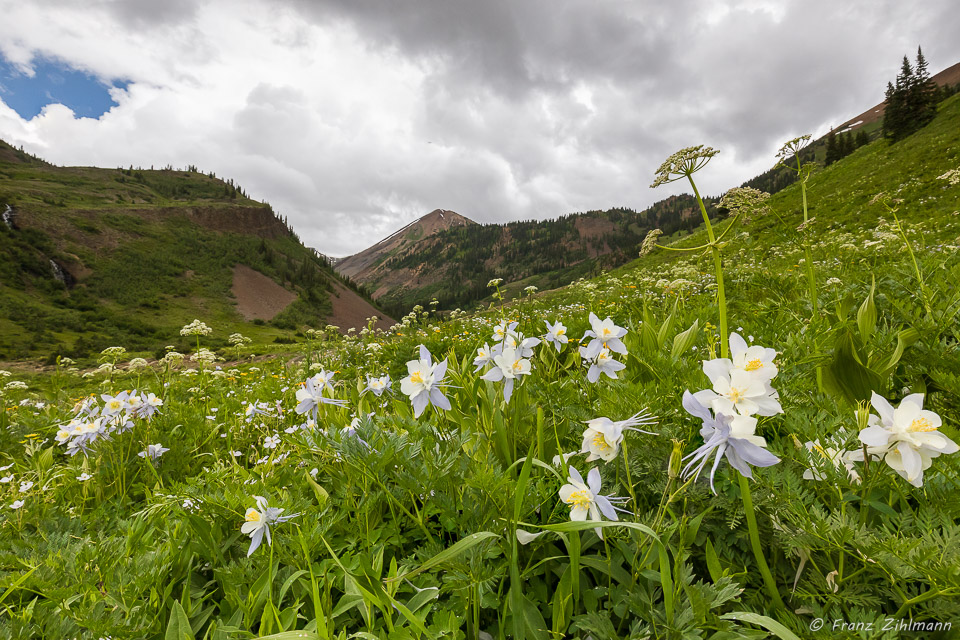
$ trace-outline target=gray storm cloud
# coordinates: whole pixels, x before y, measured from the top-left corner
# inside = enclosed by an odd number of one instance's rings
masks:
[[[0,136],[56,163],[106,166],[192,164],[238,181],[252,197],[268,201],[291,220],[304,242],[334,256],[356,252],[433,208],[450,208],[481,222],[550,217],[609,206],[643,207],[682,189],[652,191],[647,187],[658,164],[679,147],[703,143],[723,150],[702,176],[703,191],[717,194],[772,166],[774,150],[785,140],[802,133],[820,133],[881,100],[885,82],[896,74],[901,56],[921,44],[934,72],[960,60],[960,15],[950,2],[699,2],[468,2],[441,0],[413,3],[350,1],[159,3],[149,2],[49,3],[42,7],[0,0],[0,53],[22,67],[38,56],[54,58],[105,80],[130,79],[128,90],[115,92],[118,105],[97,120],[80,118],[56,104],[28,122],[0,103]]]

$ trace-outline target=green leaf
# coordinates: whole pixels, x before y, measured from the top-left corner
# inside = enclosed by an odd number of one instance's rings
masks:
[[[676,359],[692,347],[696,341],[699,334],[699,321],[695,320],[691,326],[686,330],[676,335],[674,339],[671,351],[671,358]]]
[[[467,536],[448,548],[440,552],[425,562],[418,568],[394,578],[387,579],[389,581],[394,581],[408,578],[452,559],[484,541],[493,538],[499,538],[499,535],[491,532],[478,532]]]
[[[854,404],[860,400],[869,400],[872,391],[883,392],[881,378],[862,363],[855,349],[852,336],[849,332],[845,332],[838,338],[832,359],[824,369],[824,383],[825,389],[834,395]]]
[[[174,601],[173,606],[166,630],[164,640],[196,640],[188,618],[182,607],[178,601]]]
[[[705,548],[706,561],[708,570],[713,581],[715,584],[722,577],[723,571],[717,554],[711,540],[707,538]]]
[[[672,574],[669,555],[666,548],[663,544],[658,543],[659,565],[661,584],[664,600],[664,606],[668,624],[673,625],[674,605],[674,594]]]
[[[867,297],[858,309],[857,316],[857,322],[861,338],[865,344],[875,331],[877,320],[877,313],[874,301],[875,283],[875,279],[871,285],[870,291]]]
[[[894,351],[888,359],[874,371],[882,378],[886,378],[895,368],[903,354],[905,348],[915,343],[919,338],[919,332],[913,328],[910,328],[899,331],[897,338],[897,345]]]
[[[318,504],[322,509],[329,498],[328,492],[322,487],[310,476],[309,472],[305,470],[304,472],[308,483],[312,488]]]
[[[777,636],[782,640],[800,640],[800,638],[782,624],[766,616],[750,612],[732,612],[721,616],[724,619],[740,621],[761,626]]]

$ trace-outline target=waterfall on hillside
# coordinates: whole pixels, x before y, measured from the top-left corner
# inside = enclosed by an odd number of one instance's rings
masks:
[[[52,259],[49,259],[50,264],[52,269],[54,278],[62,284],[67,285],[67,280],[66,275],[60,265]]]
[[[13,212],[12,207],[8,204],[5,209],[2,215],[2,219],[8,228],[12,230],[14,229],[13,220]]]

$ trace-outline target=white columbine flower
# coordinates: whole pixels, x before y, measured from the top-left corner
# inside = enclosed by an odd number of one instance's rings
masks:
[[[697,401],[719,413],[731,414],[738,413],[745,416],[755,415],[770,416],[783,412],[775,391],[768,382],[743,369],[731,368],[728,376],[709,366],[709,362],[704,362],[704,370],[713,382],[713,389],[702,390],[694,394]]]
[[[258,508],[249,508],[245,514],[245,521],[241,528],[242,533],[250,536],[251,542],[247,555],[248,558],[260,545],[265,534],[268,545],[272,545],[270,530],[270,525],[282,523],[300,515],[294,514],[287,516],[280,516],[284,509],[268,507],[266,498],[259,496],[254,496]]]
[[[876,393],[872,393],[871,404],[879,415],[870,415],[868,422],[869,426],[860,432],[858,439],[867,446],[867,454],[879,456],[895,471],[915,487],[921,487],[923,482],[923,472],[931,466],[933,458],[958,451],[958,445],[937,430],[943,424],[939,415],[923,408],[924,395],[919,393],[906,396],[895,409],[888,401]],[[858,456],[850,456],[855,459],[862,459],[863,454],[861,450]]]
[[[567,328],[559,321],[558,321],[552,325],[549,322],[545,321],[547,332],[543,339],[553,344],[558,352],[560,352],[563,345],[568,343],[569,339],[566,334]]]
[[[385,391],[389,391],[391,388],[391,381],[389,376],[373,377],[367,376],[367,385],[362,393],[370,392],[374,393],[375,396],[380,397]]]
[[[584,432],[581,453],[590,453],[585,461],[589,462],[600,459],[610,463],[618,454],[620,445],[624,437],[624,430],[631,430],[650,435],[657,435],[652,432],[636,429],[637,425],[656,424],[656,418],[644,410],[627,419],[620,421],[613,421],[606,417],[595,418],[586,422],[588,427]]]
[[[585,332],[584,338],[589,337],[593,338],[586,347],[586,359],[593,359],[604,349],[625,355],[628,351],[620,339],[627,334],[627,329],[617,326],[609,316],[602,321],[591,311],[589,318],[591,329]]]
[[[529,360],[525,359],[513,348],[505,347],[502,352],[493,358],[494,367],[480,378],[493,382],[504,381],[504,386],[503,390],[505,403],[509,403],[515,380],[524,375],[529,375],[531,371],[531,364]]]
[[[169,451],[169,448],[165,448],[160,443],[148,445],[146,450],[138,453],[138,456],[143,458],[148,457],[152,460],[156,460],[162,456],[165,452]]]
[[[477,356],[472,363],[475,365],[475,372],[479,371],[488,364],[492,362],[496,349],[491,349],[489,344],[485,343],[483,346],[477,349]]]
[[[431,354],[422,343],[419,347],[419,359],[407,361],[408,376],[401,381],[401,391],[411,399],[414,411],[414,417],[419,417],[429,403],[440,409],[450,410],[451,406],[448,399],[444,396],[439,386],[442,382],[447,370],[447,359],[433,365]]]
[[[594,383],[599,379],[601,372],[612,379],[618,379],[617,372],[626,368],[626,365],[615,360],[611,357],[609,349],[601,349],[592,360],[590,368],[587,373],[587,378],[589,382]],[[586,354],[587,347],[581,347],[580,350],[581,355],[584,359],[591,360]]]
[[[602,520],[601,514],[614,521],[618,521],[617,508],[613,506],[613,502],[624,502],[627,498],[615,498],[600,495],[601,479],[599,470],[595,467],[589,471],[586,484],[580,474],[573,466],[569,466],[568,484],[563,485],[559,491],[559,498],[570,507],[570,517],[572,521],[584,521],[588,519],[597,522]],[[602,530],[598,527],[595,532],[602,538]]]
[[[298,404],[295,409],[296,413],[302,415],[309,412],[315,422],[317,418],[319,404],[329,404],[337,406],[343,406],[345,401],[324,396],[324,391],[328,390],[333,394],[333,388],[330,383],[335,373],[322,370],[318,374],[305,380],[302,388],[297,390],[296,397]],[[249,412],[251,406],[255,407],[255,403],[247,406]]]
[[[503,342],[510,334],[515,334],[515,330],[518,325],[517,322],[508,323],[505,319],[494,327],[493,333],[491,339],[496,342]]]

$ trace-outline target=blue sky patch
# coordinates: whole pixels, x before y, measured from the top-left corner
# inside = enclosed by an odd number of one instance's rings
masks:
[[[0,54],[0,99],[25,119],[30,119],[39,114],[43,107],[49,104],[59,103],[71,108],[78,117],[98,118],[116,104],[108,93],[109,86],[126,88],[130,82],[114,80],[110,86],[89,73],[72,68],[63,62],[44,58],[36,58],[31,62],[35,73],[33,77],[27,77]]]

